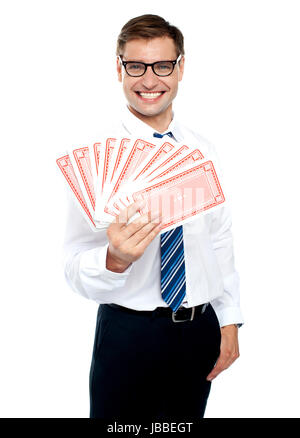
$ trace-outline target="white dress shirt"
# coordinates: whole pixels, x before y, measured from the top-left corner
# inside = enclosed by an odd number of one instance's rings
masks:
[[[83,217],[70,195],[69,199],[64,248],[64,266],[66,279],[72,289],[87,298],[94,300],[98,303],[113,303],[137,310],[152,310],[158,307],[167,307],[161,296],[160,273],[160,235],[153,240],[139,259],[131,264],[123,273],[116,273],[106,269],[106,257],[108,246],[106,230],[93,231]],[[239,324],[243,323],[239,300],[239,276],[235,269],[231,228],[231,219],[228,206],[225,206],[183,225],[186,278],[186,295],[183,304],[186,308],[210,302],[216,313],[221,327],[233,323]],[[213,146],[199,135],[186,128],[174,118],[166,131],[171,131],[176,140],[192,146],[198,146],[203,155],[216,156]],[[122,135],[141,136],[147,139],[153,138],[154,129],[141,121],[125,107],[120,124],[115,125],[114,133]]]

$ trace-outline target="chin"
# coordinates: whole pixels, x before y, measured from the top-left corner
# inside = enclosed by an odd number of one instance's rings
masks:
[[[159,108],[154,106],[149,108],[146,108],[140,105],[134,105],[129,103],[130,107],[136,112],[146,117],[151,117],[156,116],[166,111],[167,107],[164,106],[163,108],[159,107]]]

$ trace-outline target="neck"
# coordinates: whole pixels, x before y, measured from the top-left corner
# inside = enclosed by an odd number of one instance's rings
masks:
[[[162,134],[165,130],[166,131],[172,120],[172,105],[170,104],[168,108],[162,113],[156,115],[148,116],[142,114],[138,112],[132,107],[128,105],[128,109],[139,119],[151,127],[156,131]]]

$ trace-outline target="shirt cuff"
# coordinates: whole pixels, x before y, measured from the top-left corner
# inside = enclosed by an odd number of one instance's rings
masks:
[[[111,290],[116,288],[123,287],[130,273],[132,268],[132,263],[124,272],[120,273],[111,271],[106,268],[106,258],[107,254],[108,244],[103,247],[97,247],[83,253],[80,262],[80,270],[82,275],[87,278],[88,277],[91,281],[93,277],[101,281],[100,282],[99,286],[104,289]]]
[[[244,321],[241,310],[239,307],[227,307],[221,310],[217,310],[215,309],[216,314],[219,321],[220,327],[221,327],[232,324],[237,324],[239,327],[244,324]]]
[[[109,276],[111,278],[116,279],[128,276],[132,268],[132,263],[122,272],[121,273],[112,271],[107,269],[106,266],[106,261],[108,248],[109,244],[106,244],[104,248],[101,248],[101,251],[99,259],[100,259],[100,267],[101,271],[105,272],[105,275]]]

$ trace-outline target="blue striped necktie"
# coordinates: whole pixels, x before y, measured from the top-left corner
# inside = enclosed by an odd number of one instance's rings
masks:
[[[183,229],[182,225],[176,228],[161,234],[161,291],[163,299],[175,313],[180,306],[186,293],[185,263],[184,256]],[[154,133],[154,137],[161,138],[165,135],[167,135],[174,138],[171,132],[169,132],[164,134]]]

